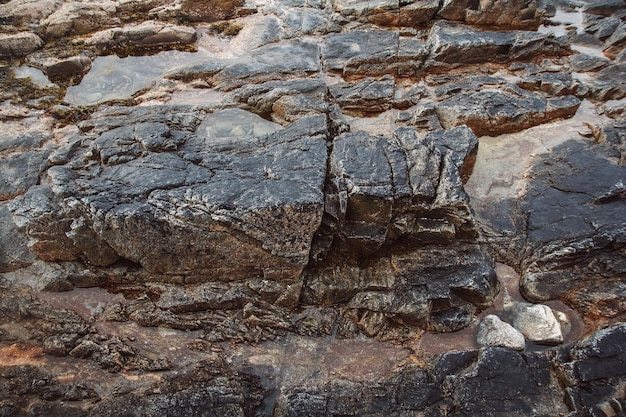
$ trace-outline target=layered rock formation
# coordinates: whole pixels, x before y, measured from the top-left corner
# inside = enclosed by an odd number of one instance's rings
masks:
[[[103,3],[11,0],[0,5],[0,160],[0,409],[3,415],[173,415],[299,416],[303,415],[608,416],[624,414],[625,223],[624,20],[626,5],[619,1],[539,3],[534,1],[469,2],[461,0],[397,2],[321,1],[112,1]]]

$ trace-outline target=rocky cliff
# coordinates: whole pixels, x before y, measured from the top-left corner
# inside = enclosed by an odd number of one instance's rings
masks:
[[[540,2],[533,0],[472,1],[226,0],[37,1],[13,0],[0,3],[0,231],[0,409],[2,415],[289,416],[614,416],[626,414],[626,111],[626,3],[622,0]]]

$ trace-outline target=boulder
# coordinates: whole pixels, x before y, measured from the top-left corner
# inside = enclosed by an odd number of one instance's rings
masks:
[[[44,44],[43,40],[35,33],[27,32],[18,32],[20,33],[8,34],[0,34],[0,58],[19,58],[27,55],[41,48]]]
[[[502,321],[497,315],[487,315],[482,319],[476,338],[478,344],[487,347],[504,347],[520,351],[525,350],[525,340],[523,335],[511,325]]]
[[[322,187],[326,163],[326,121],[322,116],[304,119],[282,131],[280,127],[243,110],[226,110],[208,115],[195,132],[174,131],[163,123],[140,123],[112,129],[98,136],[84,139],[70,151],[69,161],[47,170],[48,183],[15,202],[13,213],[34,241],[33,250],[44,259],[85,259],[95,265],[109,265],[120,256],[140,264],[147,270],[156,274],[203,276],[207,279],[239,279],[258,273],[271,279],[295,281],[307,263],[312,236],[320,223],[323,207]],[[258,148],[254,143],[265,143]]]
[[[530,341],[539,344],[558,344],[563,342],[563,336],[560,324],[551,308],[545,305],[540,304],[516,303],[511,311],[513,326],[517,329]]]

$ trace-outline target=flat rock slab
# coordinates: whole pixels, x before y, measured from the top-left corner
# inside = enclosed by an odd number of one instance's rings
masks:
[[[509,86],[502,89],[496,89],[473,92],[463,92],[443,101],[435,106],[436,113],[443,127],[447,129],[461,125],[467,125],[478,136],[488,135],[495,136],[505,133],[512,133],[556,119],[570,117],[574,115],[580,104],[580,100],[573,96],[546,98],[540,95],[530,93],[513,86]]]
[[[448,70],[463,65],[489,62],[502,63],[529,59],[538,55],[558,55],[567,53],[567,49],[551,36],[537,32],[517,31],[503,31],[499,32],[478,30],[462,25],[439,21],[434,24],[430,30],[427,43],[430,50],[430,53],[424,65],[428,70],[435,71],[439,68]]]
[[[200,275],[217,279],[236,279],[246,274],[258,274],[277,279],[296,279],[307,262],[312,236],[320,223],[323,210],[323,186],[326,163],[326,123],[324,117],[309,118],[284,129],[244,110],[226,110],[208,115],[194,133],[174,130],[163,123],[140,123],[112,129],[96,137],[85,137],[71,145],[66,163],[52,167],[47,174],[50,184],[32,188],[15,207],[14,215],[36,241],[32,247],[41,258],[81,258],[97,265],[108,265],[120,256],[141,264],[149,272],[164,274]],[[55,220],[56,230],[50,223]]]

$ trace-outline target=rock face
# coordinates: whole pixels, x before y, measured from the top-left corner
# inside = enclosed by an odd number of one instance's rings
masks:
[[[119,127],[103,133],[97,138],[80,138],[58,153],[62,155],[48,172],[48,184],[32,189],[13,205],[30,236],[38,241],[31,247],[42,258],[52,260],[84,259],[95,265],[109,265],[120,257],[139,263],[150,272],[167,275],[179,274],[227,280],[246,273],[260,274],[272,279],[294,281],[307,263],[312,236],[321,222],[326,152],[326,124],[323,118],[306,119],[284,131],[254,115],[240,110],[223,110],[206,116],[194,132],[172,130],[167,124],[146,122]],[[54,223],[60,226],[56,232],[36,212],[48,217],[47,208],[57,206]],[[98,192],[75,193],[82,188]],[[305,152],[307,158],[300,158],[300,152]]]
[[[93,416],[144,415],[197,416],[618,416],[624,414],[626,278],[626,183],[625,15],[624,0],[574,2],[521,0],[388,0],[375,2],[356,0],[72,0],[4,0],[0,12],[0,415]]]
[[[624,225],[621,185],[625,167],[615,164],[607,154],[609,147],[570,140],[553,151],[565,162],[551,166],[541,162],[531,172],[533,180],[520,206],[522,213],[529,213],[525,226],[529,237],[526,248],[528,255],[521,288],[529,298],[536,300],[563,297],[591,312],[612,316],[624,311],[624,305],[619,296],[606,296],[606,291],[620,291],[624,283],[620,266],[624,255],[623,231]],[[550,215],[545,217],[541,214],[548,204]],[[587,195],[579,191],[590,186]],[[570,262],[572,258],[577,260],[575,268]],[[548,201],[559,201],[556,206]],[[578,192],[570,193],[574,186]]]

